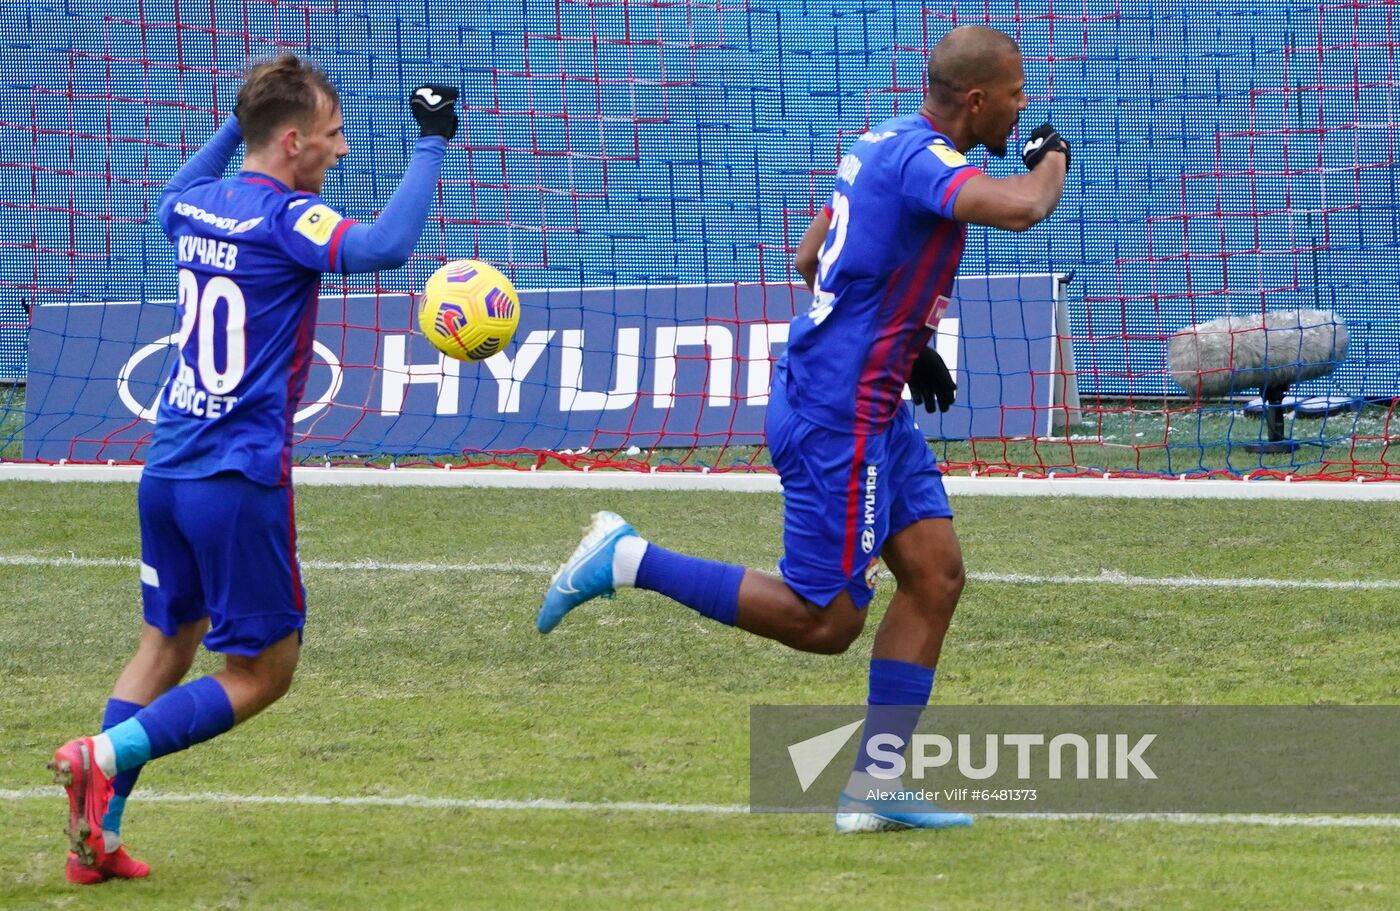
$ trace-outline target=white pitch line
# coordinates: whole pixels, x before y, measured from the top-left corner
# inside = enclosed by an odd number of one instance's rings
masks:
[[[639,802],[592,802],[542,798],[529,800],[438,798],[410,795],[397,797],[367,796],[276,795],[249,795],[203,792],[184,794],[139,791],[135,799],[142,802],[243,804],[292,806],[401,807],[416,809],[456,809],[510,811],[545,810],[549,811],[732,815],[750,813],[749,806],[733,804],[690,804]],[[1400,828],[1400,815],[1322,815],[1171,813],[985,813],[981,818],[1063,822],[1088,821],[1123,822],[1156,822],[1203,825],[1248,825],[1276,827]],[[18,790],[0,790],[0,801],[60,799],[64,796],[61,788],[49,787]]]
[[[536,810],[722,814],[748,813],[749,807],[740,805],[649,803],[643,802],[593,802],[550,799],[512,800],[494,799],[438,798],[409,795],[397,797],[371,796],[273,795],[246,795],[210,792],[182,794],[138,791],[135,800],[165,803],[208,803],[309,806],[404,807],[423,809]],[[62,788],[47,787],[18,790],[0,790],[0,800],[22,800],[64,797]]]
[[[461,564],[385,562],[369,560],[357,561],[333,561],[303,560],[300,565],[303,569],[337,571],[391,572],[400,573],[454,573],[493,572],[531,574],[552,574],[557,567],[513,562],[495,563],[471,563]],[[132,558],[49,557],[20,554],[0,554],[0,565],[48,567],[86,567],[139,569],[139,561]]]
[[[1037,585],[1053,584],[1072,585],[1102,585],[1134,587],[1197,588],[1235,589],[1240,588],[1340,590],[1400,590],[1400,580],[1320,580],[1298,579],[1246,578],[1146,577],[1133,576],[1106,569],[1096,576],[1049,576],[971,572],[967,574],[970,580],[995,583]]]
[[[984,583],[1023,585],[1095,585],[1129,587],[1234,589],[1346,590],[1400,590],[1400,580],[1329,580],[1252,578],[1152,577],[1134,576],[1111,570],[1105,570],[1097,575],[1079,576],[976,572],[967,573],[970,580]],[[347,561],[304,560],[300,566],[313,571],[385,572],[412,574],[465,574],[487,572],[527,574],[552,574],[557,567],[552,565],[513,562],[489,563],[386,562],[373,560]],[[0,554],[0,566],[87,567],[135,569],[140,565],[134,558],[49,557],[19,554]]]
[[[1159,822],[1192,825],[1243,825],[1277,827],[1373,828],[1400,828],[1400,815],[1321,815],[1206,813],[1051,813],[1045,814],[1023,813],[985,813],[977,814],[983,819],[995,819],[1075,821],[1140,822]]]

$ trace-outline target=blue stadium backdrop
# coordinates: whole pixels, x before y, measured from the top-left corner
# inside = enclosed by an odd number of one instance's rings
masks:
[[[120,398],[115,370],[174,327],[174,263],[152,215],[163,183],[230,111],[244,66],[284,48],[315,56],[339,84],[351,152],[323,193],[350,216],[371,220],[397,183],[416,132],[403,104],[409,88],[426,80],[460,85],[465,111],[430,223],[409,267],[387,274],[325,281],[321,340],[345,373],[382,367],[385,344],[337,346],[336,338],[406,330],[411,294],[444,259],[474,256],[500,265],[522,291],[556,367],[523,378],[523,403],[510,418],[433,427],[441,383],[407,382],[397,413],[383,385],[305,415],[303,453],[346,460],[390,454],[495,461],[688,467],[762,464],[750,407],[780,338],[753,339],[807,306],[789,261],[799,237],[826,196],[843,149],[881,119],[919,107],[927,49],[953,24],[987,23],[1013,34],[1024,49],[1031,102],[1022,129],[1050,118],[1076,147],[1064,201],[1051,221],[1023,235],[971,229],[962,275],[1013,277],[975,299],[1024,313],[1060,294],[1068,321],[1057,328],[1008,319],[982,355],[954,341],[966,417],[924,425],[953,466],[993,472],[1297,473],[1339,478],[1400,476],[1391,399],[1400,394],[1400,264],[1396,196],[1396,3],[989,0],[981,4],[770,0],[732,5],[691,0],[486,0],[476,3],[222,0],[29,0],[0,8],[0,459],[138,459],[148,425]],[[1316,306],[1336,311],[1351,328],[1351,353],[1335,373],[1294,392],[1338,396],[1349,409],[1318,420],[1290,419],[1298,450],[1273,457],[1244,450],[1260,426],[1234,402],[1186,400],[1166,372],[1165,343],[1174,331],[1212,318]],[[579,394],[602,395],[608,420],[585,428],[530,382],[563,384],[572,365]],[[729,424],[707,417],[722,379],[734,409]],[[636,365],[641,379],[633,398],[609,398]],[[973,159],[997,176],[1020,168],[977,152]],[[671,289],[705,284],[712,310]],[[495,372],[464,364],[459,381],[477,386]],[[727,361],[709,334],[723,326],[734,347]],[[1055,292],[1014,276],[1062,276]],[[1057,379],[1079,402],[1041,395]],[[359,419],[379,437],[342,433]],[[623,355],[637,329],[639,367]],[[525,329],[508,357],[531,353]],[[96,350],[124,350],[111,366]]]

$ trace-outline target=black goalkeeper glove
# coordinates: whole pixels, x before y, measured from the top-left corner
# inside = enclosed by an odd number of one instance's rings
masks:
[[[1035,129],[1024,145],[1022,153],[1023,161],[1028,170],[1033,170],[1044,158],[1047,153],[1058,151],[1065,155],[1067,169],[1070,159],[1070,146],[1051,124],[1047,123]]]
[[[413,116],[420,126],[420,136],[440,136],[449,141],[454,137],[458,129],[458,120],[455,108],[458,92],[455,87],[428,84],[415,89],[411,96],[410,103]]]
[[[956,385],[946,365],[934,348],[925,348],[918,356],[915,362],[908,382],[913,402],[917,405],[921,405],[932,414],[936,408],[939,413],[947,412],[955,402]]]

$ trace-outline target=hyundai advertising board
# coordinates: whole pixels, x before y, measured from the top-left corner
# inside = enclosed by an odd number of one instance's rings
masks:
[[[294,425],[298,455],[425,454],[488,450],[683,446],[760,443],[773,363],[785,349],[789,320],[811,303],[807,289],[787,285],[733,283],[523,291],[520,329],[505,351],[477,364],[442,357],[416,330],[411,295],[325,294],[321,299],[312,370]],[[48,461],[142,461],[161,387],[173,364],[178,320],[173,301],[85,302],[35,308],[30,336],[25,459]],[[937,344],[960,386],[956,406],[945,415],[918,414],[920,425],[931,438],[1043,436],[1048,433],[1054,360],[1055,275],[961,277],[939,329]]]

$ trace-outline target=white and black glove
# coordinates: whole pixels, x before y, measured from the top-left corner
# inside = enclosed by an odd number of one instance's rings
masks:
[[[1022,153],[1023,161],[1028,170],[1033,170],[1049,152],[1062,152],[1066,159],[1067,169],[1070,161],[1070,146],[1051,124],[1047,123],[1035,129],[1024,145]]]
[[[415,89],[411,96],[410,103],[411,111],[420,128],[420,136],[440,136],[449,141],[454,137],[458,129],[458,120],[455,108],[458,92],[454,87],[429,84]]]

